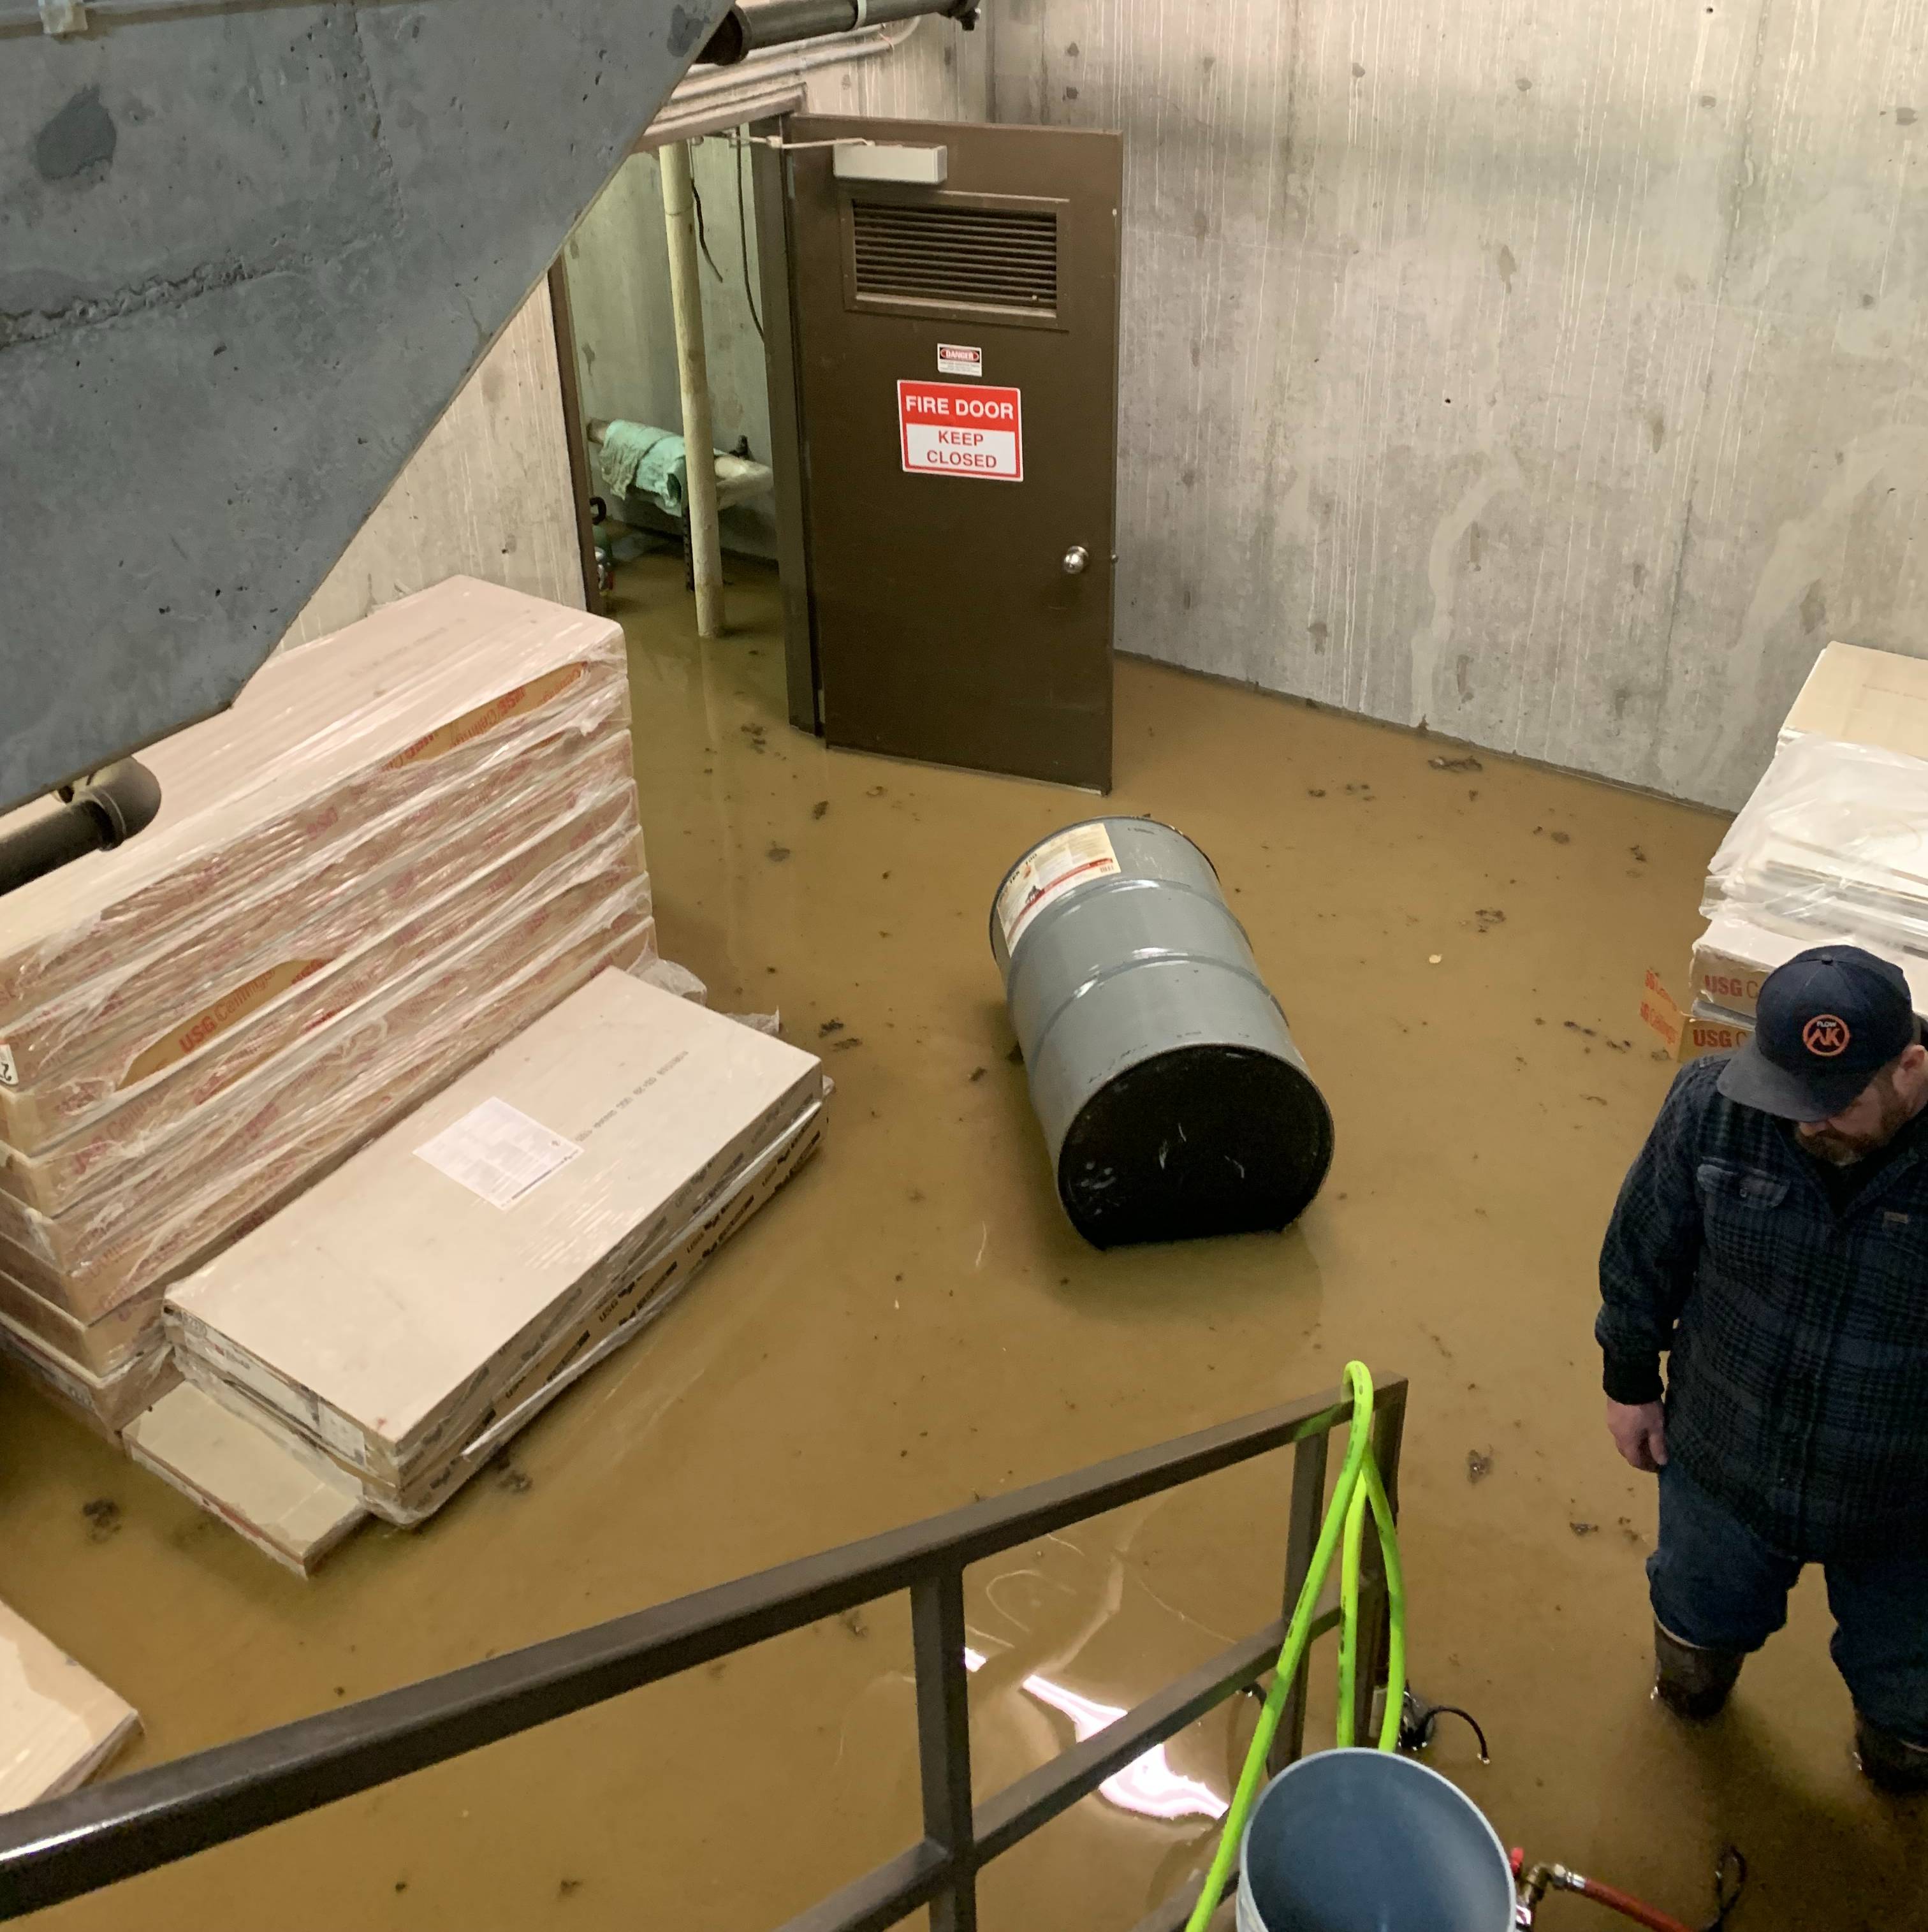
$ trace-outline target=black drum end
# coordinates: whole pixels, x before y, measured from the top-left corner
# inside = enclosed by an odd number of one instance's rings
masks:
[[[1286,1060],[1246,1047],[1203,1045],[1172,1049],[1137,1064],[1105,1084],[1081,1109],[1063,1140],[1058,1165],[1059,1192],[1069,1216],[1084,1239],[1099,1248],[1282,1229],[1298,1216],[1315,1196],[1331,1164],[1334,1136],[1330,1109],[1309,1076]]]

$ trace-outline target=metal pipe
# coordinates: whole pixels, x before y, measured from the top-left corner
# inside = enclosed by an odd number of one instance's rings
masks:
[[[661,114],[637,141],[634,152],[657,152],[671,142],[694,140],[726,133],[748,122],[779,118],[806,107],[805,81],[800,75],[775,79],[740,92],[691,103],[685,110]],[[882,43],[876,43],[867,52],[883,52]]]
[[[636,143],[635,152],[655,152],[671,140],[696,139],[800,110],[806,104],[805,74],[823,67],[849,65],[892,52],[922,22],[913,20],[901,37],[871,30],[835,38],[829,44],[769,49],[734,66],[704,73],[693,68]]]
[[[86,811],[70,805],[33,818],[0,843],[0,895],[8,892],[100,848],[98,824]]]
[[[697,56],[697,64],[733,65],[762,49],[850,33],[865,28],[934,15],[955,19],[967,32],[975,28],[981,0],[739,0],[724,17]]]
[[[901,31],[867,27],[860,32],[834,36],[826,43],[778,46],[750,54],[738,64],[705,71],[693,67],[635,145],[637,152],[653,152],[671,140],[696,139],[762,119],[778,118],[806,105],[805,74],[825,67],[850,65],[892,52],[916,32],[927,16],[894,23]]]
[[[816,44],[784,44],[753,51],[727,70],[719,66],[708,72],[694,64],[673,92],[662,112],[665,116],[697,99],[721,96],[763,80],[769,85],[817,68],[892,51],[904,44],[922,24],[922,17],[895,23],[900,32],[871,26]]]
[[[0,895],[93,851],[112,849],[150,824],[162,802],[160,786],[152,773],[133,759],[124,759],[104,768],[72,789],[60,810],[34,818],[0,842]]]
[[[725,627],[712,421],[703,335],[702,300],[690,147],[686,141],[664,145],[659,154],[667,234],[685,452],[686,487],[698,634],[705,639],[721,637]]]
[[[1553,1882],[1553,1867],[1540,1862],[1525,1871],[1519,1880],[1516,1922],[1516,1932],[1533,1932],[1537,1927],[1538,1911]],[[1523,1856],[1517,1850],[1512,1854],[1516,1871],[1519,1870]]]

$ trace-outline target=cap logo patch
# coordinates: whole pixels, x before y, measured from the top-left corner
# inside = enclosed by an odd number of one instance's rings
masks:
[[[1831,1014],[1819,1014],[1810,1018],[1803,1028],[1801,1037],[1804,1047],[1816,1057],[1830,1059],[1840,1056],[1849,1046],[1852,1036],[1849,1028],[1840,1018]]]

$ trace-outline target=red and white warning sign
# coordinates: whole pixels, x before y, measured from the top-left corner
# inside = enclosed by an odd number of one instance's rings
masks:
[[[1002,480],[1023,480],[1021,400],[1018,388],[901,380],[898,384],[903,467],[906,471]]]

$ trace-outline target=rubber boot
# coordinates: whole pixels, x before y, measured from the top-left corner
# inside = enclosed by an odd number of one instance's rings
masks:
[[[1928,1793],[1928,1748],[1912,1744],[1876,1725],[1858,1711],[1856,1714],[1855,1745],[1858,1762],[1864,1775],[1877,1788],[1894,1795]]]
[[[1742,1653],[1716,1650],[1691,1645],[1675,1636],[1657,1620],[1654,1628],[1656,1665],[1655,1695],[1675,1714],[1690,1721],[1703,1721],[1716,1716],[1724,1706],[1745,1660]]]

